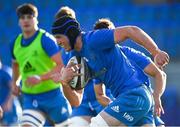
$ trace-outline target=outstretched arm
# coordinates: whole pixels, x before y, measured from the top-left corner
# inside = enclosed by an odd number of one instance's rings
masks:
[[[3,116],[3,111],[1,105],[0,108],[0,120]]]
[[[114,31],[114,39],[115,43],[123,42],[124,40],[128,39],[132,39],[133,41],[147,49],[152,55],[154,58],[155,56],[158,61],[158,64],[164,65],[168,63],[169,61],[169,57],[167,53],[163,51],[161,51],[151,37],[141,29],[139,27],[133,26],[126,26],[122,27],[117,27]]]
[[[161,115],[161,111],[164,115],[164,111],[163,108],[161,104],[161,97],[165,90],[166,84],[166,74],[158,68],[157,67],[154,63],[149,64],[144,70],[145,72],[146,73],[152,76],[153,78],[154,76],[155,82],[154,93],[153,93],[155,104],[155,113],[158,117],[159,116]]]
[[[13,70],[12,79],[12,93],[17,96],[20,95],[21,91],[20,93],[20,88],[18,87],[16,83],[19,78],[20,78],[19,67],[18,63],[14,60],[12,60],[12,72]]]
[[[124,47],[120,47],[124,53],[131,62],[135,62],[142,70],[144,70],[145,73],[151,76],[155,79],[155,88],[154,92],[153,96],[154,94],[155,106],[155,111],[156,115],[160,116],[161,112],[164,113],[163,107],[162,107],[161,103],[161,99],[160,99],[165,89],[166,83],[166,74],[158,68],[157,67],[151,60],[150,58],[149,58],[144,54],[143,53],[136,50],[132,48],[126,47],[122,46]]]

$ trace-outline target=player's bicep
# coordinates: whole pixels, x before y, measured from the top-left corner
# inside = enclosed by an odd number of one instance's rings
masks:
[[[60,48],[57,44],[55,40],[50,34],[47,33],[43,35],[42,38],[42,47],[48,56],[51,57],[58,52],[59,52]]]
[[[117,27],[114,31],[114,42],[117,43],[121,42],[127,39],[128,37],[128,31],[130,30],[129,27],[130,26],[127,26],[123,27]]]

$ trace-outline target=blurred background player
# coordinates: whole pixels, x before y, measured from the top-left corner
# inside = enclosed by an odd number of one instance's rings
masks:
[[[68,75],[68,72],[72,72],[72,69],[64,68],[62,72],[61,68],[64,66],[62,62],[58,46],[55,41],[53,37],[48,33],[38,28],[38,22],[37,18],[38,14],[37,8],[31,4],[23,4],[18,6],[16,11],[19,21],[19,25],[22,31],[22,34],[19,34],[11,44],[11,51],[13,58],[12,66],[13,68],[13,92],[16,96],[22,94],[23,102],[23,115],[21,121],[21,126],[42,126],[45,121],[46,116],[51,120],[52,120],[55,125],[60,125],[62,126],[68,124],[68,120],[71,111],[70,106],[68,102],[64,96],[62,92],[61,83],[57,83],[57,77],[55,73],[61,74],[61,81],[68,81],[68,79],[72,79],[73,75]],[[22,86],[21,90],[16,84],[16,82],[20,75],[22,79]]]
[[[119,47],[130,61],[135,67],[139,69],[139,71],[143,71],[142,74],[143,79],[144,77],[144,81],[150,89],[152,89],[151,86],[150,80],[147,76],[147,75],[152,76],[155,80],[159,80],[157,79],[157,75],[159,75],[159,71],[153,71],[156,70],[154,66],[155,66],[149,57],[148,57],[143,53],[132,48],[126,46],[122,46],[118,45],[116,46]],[[99,19],[94,25],[94,29],[96,30],[99,29],[114,29],[115,27],[113,23],[108,19],[104,18],[101,18],[103,19]],[[98,87],[95,86],[96,94],[97,100],[98,98],[99,103],[104,104],[103,97],[104,96],[106,96],[102,90],[101,88],[99,91]],[[164,122],[159,118],[160,114],[156,114],[155,113],[154,117],[155,125],[158,126],[164,126]],[[164,82],[166,86],[166,74],[163,72],[165,82]],[[158,115],[159,116],[155,116],[157,115]],[[154,110],[153,108],[152,110]],[[138,126],[137,124],[136,126]]]
[[[0,121],[3,116],[3,111],[1,105],[0,108]]]
[[[13,126],[17,125],[18,120],[17,115],[16,107],[15,102],[15,100],[11,90],[12,73],[12,69],[9,67],[1,64],[1,59],[0,61],[0,104],[2,108],[3,109],[0,109],[2,112],[3,110],[3,117],[1,114],[0,116],[2,116],[2,119],[0,121],[0,125],[3,126]]]
[[[148,111],[152,114],[152,111],[150,111],[150,107],[152,107],[152,97],[143,83],[142,79],[139,78],[137,74],[138,73],[128,61],[126,57],[121,52],[117,52],[117,48],[115,46],[116,43],[121,42],[128,38],[130,38],[134,40],[138,43],[146,47],[154,56],[158,55],[157,56],[163,65],[168,63],[168,55],[164,52],[160,51],[157,46],[150,37],[146,34],[140,29],[136,27],[130,26],[123,27],[119,27],[113,30],[103,29],[105,30],[94,31],[83,33],[81,35],[81,30],[79,24],[76,20],[72,18],[67,16],[63,16],[57,20],[53,23],[52,32],[56,38],[58,42],[62,44],[66,51],[71,51],[73,49],[79,53],[81,57],[85,58],[88,65],[94,73],[96,80],[96,84],[103,83],[108,87],[106,88],[110,88],[113,95],[116,99],[103,111],[93,119],[90,126],[99,126],[97,125],[103,126],[108,125],[112,126],[119,125],[134,125],[137,121],[146,117]],[[140,108],[136,105],[132,110],[133,118],[131,115],[130,121],[127,117],[128,114],[118,113],[118,115],[113,112],[107,111],[110,110],[112,106],[117,105],[116,103],[121,103],[122,107],[126,107],[123,112],[127,113],[130,107],[130,105],[134,105],[133,102],[127,107],[126,103],[122,100],[129,100],[125,96],[126,94],[137,99],[142,96],[141,101],[145,102],[147,106],[141,105]],[[163,91],[158,90],[160,89],[155,89],[155,93],[159,94],[161,95]],[[163,79],[161,78],[159,86],[163,85]],[[153,125],[153,120],[147,125]],[[131,92],[127,92],[126,90],[131,88]],[[124,68],[119,68],[120,63]],[[135,97],[134,93],[139,93]],[[140,124],[144,125],[144,121]],[[114,61],[114,56],[117,58]],[[117,68],[119,72],[117,74]],[[124,93],[124,96],[120,96]],[[97,122],[101,120],[101,123]],[[120,97],[117,99],[118,95]],[[110,101],[107,102],[110,103]]]

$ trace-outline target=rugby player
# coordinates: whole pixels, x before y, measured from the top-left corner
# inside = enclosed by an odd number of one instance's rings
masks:
[[[163,65],[167,64],[169,59],[167,53],[161,51],[150,37],[143,31],[140,28],[133,26],[118,27],[112,30],[105,29],[93,31],[82,33],[79,24],[77,20],[68,16],[64,16],[54,21],[52,28],[52,32],[56,39],[64,48],[67,51],[75,50],[79,55],[85,59],[89,67],[94,73],[94,83],[99,84],[104,83],[111,91],[116,100],[109,105],[99,114],[91,121],[91,126],[104,126],[109,125],[113,126],[118,125],[135,125],[136,122],[144,118],[148,114],[153,113],[150,110],[153,104],[153,99],[150,92],[147,87],[143,84],[143,80],[138,76],[138,72],[125,56],[123,54],[115,45],[116,44],[123,41],[128,38],[130,38],[139,44],[140,44],[146,48],[150,51],[152,55],[158,59],[158,63]],[[121,103],[122,107],[126,107],[123,112],[119,113],[116,115],[110,111],[112,106],[117,103]],[[128,102],[128,98],[125,98],[127,94],[136,100],[138,104],[131,109],[131,106],[134,105],[134,102],[124,103],[124,101]],[[156,96],[161,96],[163,91],[159,91],[155,89],[155,93],[159,94]],[[161,73],[160,85],[164,84],[163,83],[163,77]],[[153,126],[153,122],[151,121],[149,125]],[[138,102],[138,97],[142,101]],[[144,102],[144,105],[140,104],[140,102]],[[128,114],[130,109],[132,114]],[[144,123],[141,124],[144,125]]]

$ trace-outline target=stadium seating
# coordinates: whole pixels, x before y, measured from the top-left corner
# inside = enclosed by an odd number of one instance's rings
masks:
[[[180,23],[179,25],[180,19],[180,14],[176,12],[180,12],[180,8],[179,4],[175,4],[145,5],[135,5],[129,0],[123,0],[119,1],[117,0],[113,1],[109,0],[98,0],[100,1],[94,0],[88,1],[80,0],[76,0],[72,2],[64,0],[60,2],[53,0],[47,0],[43,2],[34,1],[26,0],[26,2],[30,2],[36,5],[39,9],[39,26],[49,31],[50,31],[51,24],[55,13],[61,5],[62,6],[67,5],[71,7],[75,10],[77,14],[77,18],[80,22],[83,30],[87,31],[92,29],[92,26],[98,18],[106,17],[111,19],[116,25],[136,25],[140,27],[146,31],[156,42],[161,48],[165,50],[171,55],[171,59],[177,59],[180,55],[180,50],[177,50],[177,45],[179,46],[178,42],[180,42]],[[0,45],[4,43],[9,43],[20,30],[18,26],[18,21],[15,12],[15,10],[18,5],[23,3],[23,1],[19,1],[13,0],[10,2],[13,4],[9,4],[8,0],[2,0],[0,3],[0,19],[5,19],[1,21],[0,26],[1,30],[0,39]],[[9,60],[9,57],[4,58]],[[98,6],[102,4],[104,6]]]

